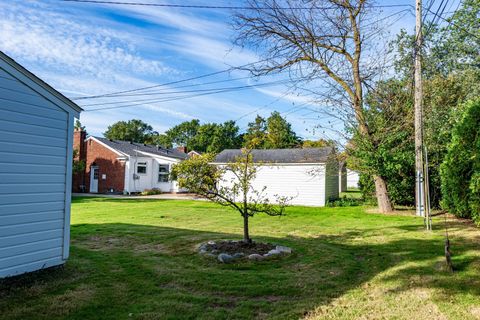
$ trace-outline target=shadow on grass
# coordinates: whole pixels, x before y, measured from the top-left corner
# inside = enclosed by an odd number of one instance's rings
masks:
[[[239,239],[239,235],[172,228],[118,223],[114,224],[84,224],[72,226],[71,257],[65,268],[48,271],[0,282],[0,311],[3,319],[100,319],[146,318],[151,319],[214,319],[299,318],[319,306],[329,304],[332,300],[361,285],[387,269],[408,262],[410,266],[392,274],[385,280],[400,280],[399,290],[404,290],[411,286],[410,279],[415,276],[441,274],[423,286],[449,289],[451,293],[456,291],[480,294],[480,287],[466,283],[453,283],[454,279],[439,271],[436,265],[443,249],[442,244],[435,240],[423,239],[404,239],[372,244],[357,244],[351,240],[362,235],[363,230],[346,232],[339,236],[321,236],[316,238],[288,237],[280,238],[258,237],[254,240],[291,246],[295,252],[291,256],[280,259],[253,263],[249,262],[227,265],[196,255],[195,246],[202,242],[214,239]],[[473,261],[466,257],[462,262],[465,268]]]

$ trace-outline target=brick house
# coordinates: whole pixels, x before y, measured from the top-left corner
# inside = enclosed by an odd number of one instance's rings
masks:
[[[178,186],[175,181],[169,181],[170,166],[185,159],[189,156],[182,150],[162,148],[158,146],[109,139],[91,136],[87,138],[85,131],[77,130],[74,134],[74,147],[77,151],[77,160],[85,160],[85,171],[74,175],[72,186],[74,192],[107,193],[133,193],[155,188],[165,192],[179,192]]]

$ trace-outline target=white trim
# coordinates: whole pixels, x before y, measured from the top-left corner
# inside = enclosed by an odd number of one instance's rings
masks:
[[[89,136],[85,141],[86,142],[91,139],[92,139],[103,146],[110,150],[114,152],[118,155],[122,157],[128,157],[128,155],[117,150],[113,148],[102,142],[93,136]]]
[[[98,189],[99,179],[98,174],[99,166],[97,165],[93,165],[91,166],[90,167],[90,179],[89,192],[92,193],[98,193]],[[95,179],[94,178],[95,174],[95,170],[97,170],[97,177],[96,182],[97,180],[96,190],[94,191],[92,191],[92,184]]]
[[[78,118],[80,113],[83,109],[39,78],[2,52],[0,50],[0,63],[0,67],[19,81],[59,107],[69,113],[73,113],[76,118]]]
[[[64,220],[63,245],[63,250],[62,259],[67,260],[69,256],[70,234],[70,225],[71,203],[72,177],[73,146],[73,137],[74,117],[73,113],[69,113],[67,128],[67,143],[66,168],[65,197]]]
[[[130,159],[127,159],[125,162],[124,171],[125,169],[124,184],[124,192],[130,193]]]
[[[143,161],[139,162],[137,158],[137,160],[135,166],[135,174],[140,175],[147,176],[148,174],[148,161]],[[145,173],[139,173],[138,170],[139,164],[141,164],[141,167],[145,167]]]

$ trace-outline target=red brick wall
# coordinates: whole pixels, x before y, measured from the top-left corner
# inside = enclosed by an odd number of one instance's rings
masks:
[[[103,193],[108,192],[112,187],[115,192],[123,192],[124,188],[125,170],[125,162],[117,159],[119,155],[92,139],[86,141],[86,161],[85,184],[88,192],[90,187],[90,171],[92,166],[95,165],[99,167],[98,192]],[[107,179],[103,180],[102,177],[105,173]]]
[[[77,151],[77,155],[73,160],[86,160],[86,150],[85,143],[86,133],[85,131],[75,130],[73,136],[73,149]],[[80,172],[78,173],[74,173],[72,179],[72,192],[81,192],[82,190],[81,186],[85,184],[85,172]]]

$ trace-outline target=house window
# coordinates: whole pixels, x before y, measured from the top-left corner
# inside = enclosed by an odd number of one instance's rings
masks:
[[[137,174],[146,174],[147,172],[147,163],[145,162],[139,162],[137,165]]]
[[[159,182],[168,182],[169,180],[169,173],[170,175],[169,169],[169,165],[164,165],[160,164],[159,166],[158,181]]]

